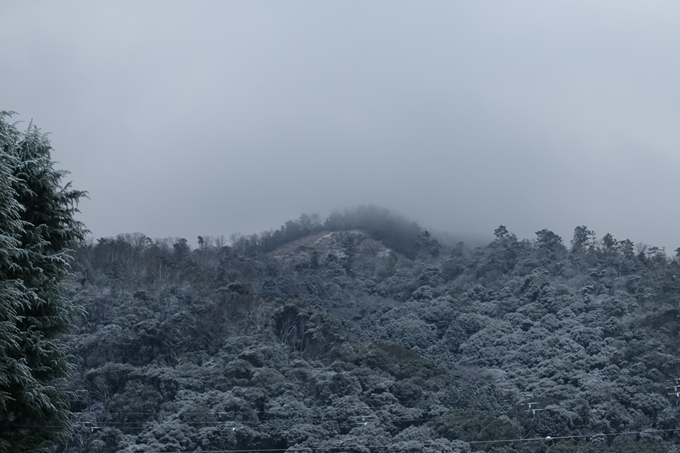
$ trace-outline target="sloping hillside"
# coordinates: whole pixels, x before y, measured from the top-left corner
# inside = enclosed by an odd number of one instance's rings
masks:
[[[183,241],[153,241],[138,235],[101,240],[78,251],[76,277],[70,284],[70,295],[86,310],[69,339],[77,369],[72,385],[78,397],[72,406],[79,429],[66,452],[235,451],[239,450],[368,452],[559,451],[676,451],[680,414],[673,386],[680,375],[677,339],[680,265],[661,251],[605,236],[599,241],[586,227],[577,227],[569,249],[556,234],[542,229],[532,241],[520,240],[501,226],[488,246],[473,249],[444,247],[416,225],[382,212],[364,208],[321,222],[304,216],[274,232],[237,239],[230,247],[206,237],[194,251]]]

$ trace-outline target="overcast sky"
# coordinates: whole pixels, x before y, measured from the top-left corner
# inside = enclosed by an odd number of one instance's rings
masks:
[[[361,204],[375,204],[396,210],[426,226],[455,233],[491,235],[499,223],[526,239],[544,227],[559,233],[568,242],[576,225],[587,225],[601,237],[606,234],[666,247],[669,252],[680,246],[680,2],[674,1],[372,1],[214,1],[116,1],[106,2],[3,1],[0,6],[0,110],[14,110],[50,134],[59,168],[68,169],[75,188],[88,190],[91,198],[81,203],[81,217],[96,237],[139,231],[153,237],[180,237],[259,232],[305,213],[321,213]]]

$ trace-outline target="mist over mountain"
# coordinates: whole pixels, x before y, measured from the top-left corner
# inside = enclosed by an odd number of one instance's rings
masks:
[[[674,208],[679,187],[680,63],[672,57],[680,40],[680,7],[675,1],[521,1],[511,4],[394,1],[382,3],[297,1],[292,3],[203,0],[199,2],[135,1],[96,2],[65,0],[58,3],[2,1],[0,15],[0,66],[7,89],[0,91],[0,107],[20,113],[14,120],[33,121],[49,132],[61,166],[69,170],[75,186],[87,188],[91,198],[82,201],[80,218],[97,238],[141,230],[152,237],[249,234],[279,225],[303,212],[330,215],[332,210],[370,203],[398,211],[434,230],[486,236],[502,223],[522,239],[532,239],[534,232],[546,227],[567,239],[575,224],[673,250],[679,246],[680,211]]]
[[[677,434],[680,411],[676,394],[680,369],[677,346],[680,263],[657,247],[640,245],[606,234],[600,239],[586,226],[577,226],[569,241],[544,228],[531,240],[520,240],[503,225],[495,229],[491,243],[476,247],[443,244],[415,222],[376,206],[364,206],[321,217],[304,215],[274,230],[231,238],[200,237],[196,248],[183,239],[153,240],[139,233],[99,239],[79,248],[67,292],[85,310],[67,338],[77,370],[72,379],[75,437],[60,452],[178,452],[182,451],[397,452],[675,452],[680,445]]]
[[[680,374],[678,352],[680,285],[680,177],[680,58],[680,2],[667,0],[516,0],[512,2],[316,1],[4,1],[0,6],[0,250],[0,453],[210,452],[215,453],[439,453],[680,452]]]

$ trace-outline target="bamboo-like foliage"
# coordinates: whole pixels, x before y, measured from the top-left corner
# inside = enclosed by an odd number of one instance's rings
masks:
[[[68,437],[70,428],[68,414],[69,397],[65,387],[69,367],[66,349],[57,337],[68,329],[75,308],[63,294],[61,282],[69,274],[69,264],[74,247],[83,240],[86,231],[82,223],[75,219],[78,201],[86,193],[72,189],[62,181],[67,172],[54,169],[48,137],[31,124],[23,133],[8,121],[12,113],[0,112],[0,452],[46,451],[55,442],[63,441]]]

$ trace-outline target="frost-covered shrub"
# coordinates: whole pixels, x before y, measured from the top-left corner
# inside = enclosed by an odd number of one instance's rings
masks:
[[[324,401],[330,401],[335,398],[353,395],[359,395],[361,392],[361,385],[358,379],[349,372],[321,371],[317,371],[312,376],[312,385],[316,396]]]
[[[437,435],[432,428],[425,426],[416,427],[412,426],[402,431],[392,439],[390,446],[390,451],[419,453],[423,452],[432,453],[469,453],[471,450],[469,444],[460,440],[451,440],[444,438],[437,438]]]
[[[474,287],[467,291],[462,295],[462,298],[471,302],[488,302],[496,299],[496,294],[494,291],[487,288],[481,285],[475,285]]]
[[[451,440],[462,440],[467,442],[476,441],[484,441],[504,439],[513,439],[517,437],[513,427],[507,418],[505,419],[497,418],[483,412],[463,411],[457,410],[448,413],[441,417],[433,423],[433,427],[437,434]]]
[[[414,314],[408,314],[398,318],[387,318],[381,321],[380,331],[383,338],[408,348],[419,347],[417,348],[425,349],[435,344],[438,339],[437,329],[435,325],[427,323]]]
[[[536,413],[536,415],[531,426],[534,431],[540,436],[560,436],[569,435],[575,429],[580,426],[581,419],[578,414],[556,405],[548,405],[541,411]]]
[[[124,391],[113,396],[108,406],[111,413],[113,413],[113,419],[120,424],[122,432],[138,432],[142,423],[151,418],[153,414],[157,412],[162,399],[161,395],[153,386],[144,384],[138,381],[130,381],[126,386]]]
[[[441,272],[439,268],[435,266],[429,265],[422,270],[418,276],[417,281],[420,286],[429,286],[435,288],[440,285],[444,283]]]
[[[272,368],[265,367],[255,370],[251,379],[249,385],[255,387],[259,387],[270,397],[277,396],[282,391],[286,381],[285,377],[278,371]]]
[[[644,393],[636,393],[633,397],[631,403],[632,406],[640,410],[648,416],[654,417],[669,406],[668,400],[664,397],[658,394],[646,392]]]
[[[427,301],[431,300],[435,298],[437,294],[435,289],[428,285],[424,285],[415,290],[412,294],[412,299],[419,301]]]

